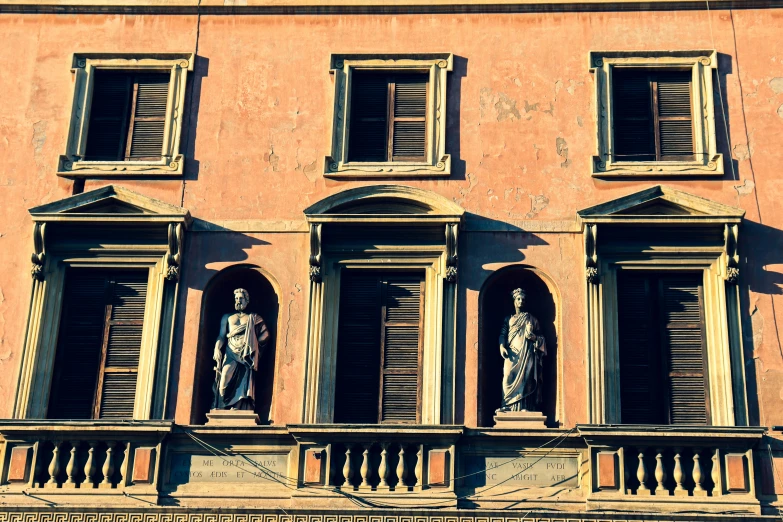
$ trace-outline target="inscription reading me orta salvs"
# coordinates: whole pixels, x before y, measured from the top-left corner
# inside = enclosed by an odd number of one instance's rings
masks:
[[[287,461],[287,455],[274,454],[254,455],[244,455],[228,457],[220,457],[186,454],[176,455],[172,460],[170,479],[171,483],[180,484],[199,482],[278,482],[286,479]]]

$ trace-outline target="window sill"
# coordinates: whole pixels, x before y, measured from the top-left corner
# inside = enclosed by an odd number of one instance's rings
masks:
[[[451,158],[450,154],[444,154],[437,163],[409,162],[336,162],[330,156],[325,157],[324,177],[335,179],[348,178],[386,178],[447,177],[451,175]]]
[[[666,177],[675,177],[679,176],[686,177],[694,176],[705,177],[722,177],[724,173],[722,154],[716,154],[707,161],[702,162],[692,161],[629,162],[611,161],[603,161],[600,156],[593,156],[591,164],[591,175],[598,178],[619,177],[638,177],[643,176]]]
[[[184,171],[184,156],[180,154],[170,160],[152,161],[91,161],[81,160],[75,161],[67,156],[60,156],[57,175],[66,178],[108,178],[141,176],[142,177],[181,177]]]

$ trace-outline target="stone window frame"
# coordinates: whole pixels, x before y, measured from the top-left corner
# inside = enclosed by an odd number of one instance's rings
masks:
[[[453,69],[453,55],[449,53],[417,54],[331,54],[330,72],[334,77],[334,104],[331,137],[331,150],[324,163],[324,176],[335,179],[382,178],[448,177],[451,173],[451,156],[445,152],[446,136],[447,76]],[[354,70],[399,72],[420,71],[429,73],[427,119],[427,131],[426,162],[401,161],[381,162],[348,162],[348,138],[350,122],[351,81]]]
[[[745,211],[666,187],[656,186],[646,190],[580,211],[578,215],[584,230],[586,273],[586,328],[588,400],[587,405],[588,424],[621,424],[617,296],[617,274],[619,270],[675,271],[699,271],[703,273],[705,336],[711,426],[742,426],[748,424],[748,416],[743,354],[738,279],[738,232]],[[723,227],[724,244],[720,247],[695,244],[635,251],[625,249],[609,253],[600,253],[598,247],[599,229],[618,224],[648,227],[658,225]],[[691,214],[669,215],[648,215],[632,212],[634,208],[658,199],[693,210]]]
[[[652,176],[683,176],[722,177],[724,173],[723,155],[717,152],[712,72],[718,68],[717,52],[713,50],[685,50],[681,51],[590,51],[589,56],[589,66],[595,81],[595,99],[597,130],[596,154],[590,163],[592,176],[597,178]],[[637,68],[658,70],[691,68],[692,74],[692,100],[695,156],[699,159],[691,161],[616,161],[613,156],[612,74],[615,68]]]
[[[71,71],[74,75],[74,92],[66,150],[59,158],[57,176],[69,178],[159,177],[178,177],[184,173],[184,156],[180,151],[180,147],[188,71],[192,73],[194,66],[194,53],[137,53],[127,54],[79,53],[73,55]],[[92,161],[83,159],[86,151],[95,74],[96,70],[130,70],[150,72],[157,71],[170,71],[167,114],[164,132],[164,149],[161,160],[151,161]]]
[[[70,268],[105,269],[145,269],[149,272],[133,420],[163,419],[165,415],[179,280],[179,271],[185,231],[191,222],[190,214],[185,210],[119,187],[109,186],[31,209],[34,244],[31,297],[12,418],[23,419],[46,419],[57,351],[66,270]],[[124,245],[102,245],[88,248],[76,238],[72,239],[68,236],[69,227],[109,229],[113,225],[148,232],[156,229],[168,236],[166,241]],[[87,209],[96,204],[113,203],[137,209],[138,213],[91,212]]]

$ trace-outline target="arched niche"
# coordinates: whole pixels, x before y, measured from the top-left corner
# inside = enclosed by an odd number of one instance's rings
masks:
[[[479,295],[479,359],[478,426],[489,427],[494,425],[493,417],[502,400],[502,389],[503,361],[499,348],[499,336],[503,320],[515,312],[511,292],[516,288],[524,288],[526,295],[525,311],[529,312],[539,321],[541,332],[545,337],[547,345],[547,355],[543,361],[543,381],[542,412],[547,416],[547,427],[558,427],[558,402],[559,326],[558,307],[559,299],[557,290],[550,278],[537,269],[523,265],[511,265],[498,270],[491,275],[484,284]]]
[[[250,303],[245,311],[259,314],[264,320],[270,332],[270,339],[259,362],[259,368],[256,383],[256,393],[255,410],[262,424],[271,423],[271,410],[276,358],[277,330],[279,311],[279,287],[273,279],[259,268],[251,265],[238,265],[223,269],[210,280],[203,292],[198,351],[197,372],[194,407],[193,422],[199,424],[206,423],[206,415],[212,406],[213,396],[213,385],[215,377],[213,354],[222,316],[234,311],[234,290],[242,287],[250,294]]]

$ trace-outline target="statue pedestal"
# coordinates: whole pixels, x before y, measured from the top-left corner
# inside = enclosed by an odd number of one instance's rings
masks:
[[[208,420],[206,426],[230,426],[234,427],[251,426],[255,426],[259,424],[259,418],[257,414],[250,410],[222,410],[214,409],[205,415]]]
[[[502,412],[498,413],[494,416],[495,428],[518,429],[518,430],[531,429],[546,429],[545,421],[547,417],[540,412],[528,411],[512,411],[510,412]]]

